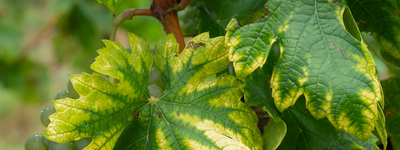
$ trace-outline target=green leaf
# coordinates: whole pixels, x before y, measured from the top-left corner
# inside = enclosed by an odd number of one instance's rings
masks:
[[[379,114],[378,102],[382,100],[382,93],[376,72],[376,64],[363,41],[358,41],[344,27],[342,15],[346,9],[346,5],[335,2],[330,3],[325,0],[306,1],[286,0],[271,0],[266,5],[265,9],[260,10],[264,15],[257,13],[258,18],[252,18],[242,23],[233,18],[228,26],[225,43],[230,50],[229,59],[233,61],[237,77],[242,79],[259,67],[263,66],[268,56],[272,43],[276,42],[280,45],[281,54],[272,76],[271,86],[273,90],[272,94],[277,108],[282,111],[294,104],[299,96],[304,95],[306,99],[307,107],[315,118],[320,119],[326,117],[338,130],[342,129],[364,142],[369,138]]]
[[[268,124],[267,125],[264,129],[263,137],[264,143],[264,150],[276,150],[281,143],[285,136],[287,131],[287,127],[284,121],[280,120],[282,121],[275,122],[274,120],[269,120]]]
[[[384,89],[385,104],[385,108],[384,113],[386,117],[386,123],[387,131],[391,141],[393,149],[400,149],[399,141],[400,139],[400,127],[399,129],[400,123],[400,111],[397,110],[400,108],[400,78],[390,78],[390,79],[382,81],[381,82],[383,91]]]
[[[130,54],[119,43],[108,41],[104,41],[106,48],[98,50],[99,55],[91,66],[93,70],[119,80],[119,84],[113,84],[100,75],[95,73],[92,75],[84,73],[81,75],[71,75],[70,79],[74,87],[81,97],[76,100],[68,98],[61,100],[57,100],[53,102],[56,108],[57,112],[50,116],[51,123],[43,134],[48,139],[57,142],[64,143],[88,137],[93,137],[93,142],[85,149],[113,149],[113,148],[121,133],[132,118],[132,113],[145,103],[145,97],[149,97],[149,93],[146,82],[149,75],[152,63],[152,55],[149,49],[148,43],[133,34],[129,34],[132,50],[137,53]]]
[[[224,35],[226,33],[225,29],[231,19],[232,18],[236,18],[240,20],[246,17],[262,7],[268,0],[217,0],[219,1],[211,0],[202,0],[203,4],[202,6],[198,6],[199,14],[197,18],[198,22],[198,26],[197,27],[200,33],[205,32],[210,32],[210,36],[213,37]]]
[[[115,14],[117,10],[120,5],[124,0],[96,0],[99,4],[103,4],[108,10],[111,14],[115,15]]]
[[[380,53],[382,57],[385,61],[389,62],[397,66],[400,66],[400,60],[399,60],[395,58],[390,54],[387,52],[383,50],[381,50]]]
[[[389,58],[394,58],[400,61],[400,6],[400,2],[397,0],[373,0],[375,1],[367,0],[347,0],[347,2],[361,31],[371,32],[371,34],[375,39],[379,45],[381,49],[391,56]]]
[[[282,118],[287,126],[287,132],[285,137],[282,142],[278,148],[278,150],[293,150],[297,149],[302,150],[307,149],[311,150],[330,149],[362,149],[373,150],[375,147],[378,139],[372,134],[371,135],[366,142],[363,143],[357,139],[351,136],[342,130],[340,131],[336,130],[334,126],[332,126],[326,118],[318,120],[314,118],[312,114],[306,109],[305,105],[305,101],[304,97],[300,97],[297,103],[293,106],[284,111]]]
[[[239,88],[242,84],[237,78],[227,75],[218,77],[211,82],[204,82],[205,78],[218,72],[226,68],[228,61],[228,53],[224,46],[224,37],[220,37],[209,39],[208,32],[197,36],[188,42],[185,50],[180,54],[178,54],[178,45],[172,34],[161,40],[159,44],[155,45],[155,53],[154,66],[159,73],[165,85],[165,91],[157,98],[150,98],[147,103],[136,112],[136,116],[124,131],[116,145],[115,149],[242,149],[262,149],[262,138],[259,130],[257,126],[258,119],[251,107],[247,107],[240,100],[242,94]]]
[[[244,92],[245,104],[248,106],[253,106],[262,107],[276,122],[281,121],[280,115],[281,115],[277,108],[276,107],[270,91],[270,87],[269,83],[271,76],[275,58],[274,57],[273,52],[272,50],[269,56],[268,62],[264,66],[262,69],[260,68],[257,69],[252,73],[248,76],[242,80],[244,84],[240,89]]]

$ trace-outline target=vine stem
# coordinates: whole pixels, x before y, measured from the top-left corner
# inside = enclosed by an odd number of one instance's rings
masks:
[[[110,35],[110,39],[111,41],[115,41],[115,38],[117,30],[120,24],[124,22],[125,20],[132,19],[132,17],[138,15],[151,16],[155,17],[155,13],[150,9],[127,9],[119,15],[117,17],[114,21],[112,29]]]
[[[183,0],[178,4],[174,6],[174,7],[169,9],[167,12],[175,11],[179,11],[183,10],[188,6],[191,1],[192,0]]]
[[[167,35],[168,34],[173,33],[179,45],[179,55],[183,50],[185,46],[185,45],[181,29],[179,24],[179,20],[177,14],[177,12],[173,10],[173,8],[181,4],[178,4],[177,0],[153,0],[153,2],[151,5],[151,10],[155,11],[156,17],[162,24]],[[186,3],[190,2],[190,0],[183,0],[179,3]],[[182,4],[184,7],[188,6]],[[183,9],[185,8],[181,8],[179,9]]]
[[[116,33],[119,25],[126,20],[130,19],[134,16],[138,15],[151,16],[157,18],[162,24],[167,35],[168,34],[173,33],[179,46],[179,54],[184,50],[185,45],[181,29],[179,24],[179,20],[177,15],[177,11],[182,10],[187,7],[191,0],[181,0],[178,4],[178,0],[153,0],[153,2],[150,9],[128,9],[119,15],[117,17],[114,21],[112,29],[110,35],[110,40],[115,42]]]

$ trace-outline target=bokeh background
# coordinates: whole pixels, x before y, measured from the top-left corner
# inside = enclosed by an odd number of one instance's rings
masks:
[[[60,90],[65,89],[69,78],[68,74],[79,74],[83,72],[93,73],[89,66],[97,55],[96,50],[103,47],[102,39],[108,39],[114,18],[103,5],[99,5],[95,0],[0,0],[0,150],[23,150],[25,141],[31,135],[43,132],[45,128],[40,121],[40,115],[41,109],[51,106],[55,95]],[[132,32],[149,41],[151,48],[165,33],[161,25],[154,17],[138,16],[123,23],[117,33],[116,40],[126,47],[129,46],[127,32]],[[118,14],[128,8],[140,8],[145,9],[149,8],[152,1],[148,0],[126,0],[118,10]]]
[[[96,50],[104,47],[100,39],[108,39],[114,18],[103,5],[97,4],[95,0],[0,0],[0,150],[23,150],[25,141],[31,135],[43,132],[45,128],[40,121],[40,115],[41,109],[51,106],[55,95],[60,90],[66,89],[69,74],[78,74],[84,72],[93,73],[89,66],[97,55]],[[129,46],[127,32],[131,32],[149,41],[151,47],[165,35],[161,24],[155,18],[143,16],[135,16],[132,20],[128,20],[121,25],[117,33],[116,40],[126,47]],[[128,8],[138,8],[145,9],[149,8],[152,1],[148,0],[125,0],[119,9],[117,14]],[[374,57],[377,63],[380,78],[385,79],[389,77],[387,66],[375,55]],[[375,52],[379,53],[379,47],[374,40],[368,33],[363,33],[366,42],[373,48]],[[181,24],[184,30],[188,31],[190,35],[197,31],[195,28],[197,23],[184,21],[188,24]],[[185,11],[179,12],[180,16],[184,15]]]

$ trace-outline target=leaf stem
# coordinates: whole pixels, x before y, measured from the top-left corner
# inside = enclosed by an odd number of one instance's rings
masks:
[[[119,15],[117,17],[114,21],[112,29],[111,28],[110,39],[111,41],[115,41],[116,31],[117,33],[118,26],[126,20],[131,19],[135,16],[138,15],[151,16],[155,17],[156,16],[153,10],[151,9],[127,9]]]

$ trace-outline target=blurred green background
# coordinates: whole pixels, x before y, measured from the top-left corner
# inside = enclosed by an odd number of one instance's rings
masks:
[[[23,149],[25,141],[30,135],[43,132],[45,128],[40,121],[40,113],[42,108],[52,106],[52,101],[59,90],[65,89],[68,81],[68,74],[76,74],[84,72],[93,73],[89,66],[97,55],[96,50],[104,47],[100,39],[108,39],[112,24],[114,19],[104,6],[97,4],[95,0],[0,0],[0,149],[15,150]],[[120,26],[115,39],[125,47],[129,46],[127,32],[131,32],[149,41],[151,48],[161,37],[165,36],[162,26],[154,17],[137,16],[125,22]],[[125,0],[119,9],[117,14],[128,8],[140,8],[145,9],[149,8],[152,1]],[[388,70],[384,63],[374,56],[381,79],[389,78]],[[198,32],[195,28],[196,24],[192,21],[188,21],[183,19],[182,26],[188,35]],[[379,46],[375,43],[374,39],[367,34],[363,34],[366,40],[375,51],[379,52]],[[186,11],[194,11],[194,7],[186,9]],[[179,13],[180,16],[184,15],[185,11]]]
[[[59,90],[66,89],[69,74],[76,74],[84,72],[93,73],[89,66],[97,55],[96,50],[103,47],[102,39],[108,39],[114,18],[103,5],[97,4],[95,0],[0,0],[0,150],[23,150],[25,141],[30,135],[43,132],[45,128],[40,121],[40,115],[41,109],[52,105],[52,101]],[[117,33],[116,40],[126,47],[129,46],[127,32],[131,32],[149,41],[151,47],[165,34],[161,24],[153,17],[137,16],[121,25]],[[123,4],[118,10],[118,14],[128,8],[139,8],[146,9],[150,7],[151,1],[125,0]]]

